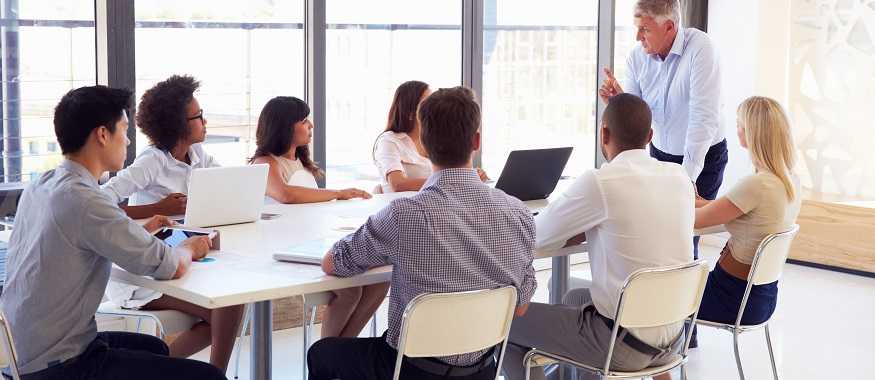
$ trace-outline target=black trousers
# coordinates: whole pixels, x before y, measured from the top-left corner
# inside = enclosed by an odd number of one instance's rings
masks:
[[[726,139],[710,147],[706,155],[703,169],[696,181],[696,186],[698,194],[703,198],[711,200],[715,199],[723,181],[724,171],[728,161],[728,151]],[[651,144],[650,147],[650,156],[660,161],[682,164],[684,157],[670,154],[660,151]],[[698,248],[699,236],[694,237],[694,258],[698,260]]]
[[[386,342],[384,337],[372,338],[326,338],[316,342],[308,351],[307,362],[310,380],[385,380],[392,379],[398,352]],[[400,379],[417,380],[433,380],[442,379],[465,380],[491,380],[495,378],[496,366],[494,362],[476,373],[466,376],[451,376],[439,375],[425,371],[412,364],[405,358],[402,362]]]
[[[44,370],[22,376],[22,380],[109,380],[114,379],[145,380],[164,379],[195,380],[226,380],[225,375],[217,368],[207,363],[188,359],[172,358],[168,356],[169,350],[167,346],[162,340],[148,335],[123,332],[101,332],[87,348],[85,352],[79,356]]]

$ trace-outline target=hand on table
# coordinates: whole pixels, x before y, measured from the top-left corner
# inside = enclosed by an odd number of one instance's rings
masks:
[[[338,192],[337,199],[340,200],[347,200],[355,198],[369,199],[372,198],[372,195],[366,191],[354,188],[344,189],[336,191]]]

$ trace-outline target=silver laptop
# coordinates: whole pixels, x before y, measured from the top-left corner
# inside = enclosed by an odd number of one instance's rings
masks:
[[[298,263],[320,265],[322,259],[340,237],[327,237],[313,240],[285,248],[278,251],[273,254],[273,259],[278,261]]]
[[[189,183],[186,210],[183,225],[193,227],[208,227],[253,222],[259,219],[264,202],[268,171],[268,164],[255,165],[196,169],[192,171]]]

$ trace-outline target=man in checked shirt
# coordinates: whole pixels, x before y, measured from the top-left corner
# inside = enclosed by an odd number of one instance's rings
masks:
[[[369,219],[359,230],[337,242],[323,259],[322,266],[325,273],[340,276],[353,276],[376,266],[393,264],[388,330],[382,338],[326,338],[314,344],[308,352],[309,379],[389,379],[393,373],[403,310],[411,299],[422,293],[442,293],[489,289],[513,284],[519,292],[517,315],[523,315],[536,288],[536,280],[532,265],[535,227],[531,213],[522,202],[482,183],[472,164],[472,155],[480,146],[480,109],[469,89],[458,87],[437,91],[423,101],[418,112],[422,128],[421,140],[435,169],[418,195],[394,201]],[[401,379],[493,379],[497,367],[490,349],[456,356],[435,358],[404,358]]]

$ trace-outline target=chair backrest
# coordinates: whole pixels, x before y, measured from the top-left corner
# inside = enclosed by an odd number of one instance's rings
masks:
[[[621,326],[626,328],[655,327],[682,321],[697,312],[701,301],[709,270],[707,263],[703,260],[698,260],[694,262],[674,266],[642,269],[631,274],[627,279],[622,289],[618,303],[616,321]]]
[[[0,309],[0,347],[0,368],[4,368],[8,367],[11,375],[14,380],[20,380],[20,376],[16,360],[17,360],[17,355],[15,351],[13,340],[11,333],[5,314]]]
[[[411,357],[425,357],[448,356],[478,351],[484,349],[494,347],[505,340],[509,332],[517,300],[517,291],[513,286],[468,292],[423,294],[416,297],[408,303],[403,315],[401,331],[398,344],[398,353]]]
[[[769,235],[765,237],[758,247],[751,267],[751,271],[749,275],[748,282],[754,285],[759,285],[771,283],[777,281],[781,275],[793,241],[799,230],[799,226],[794,224],[791,228],[783,232]]]

